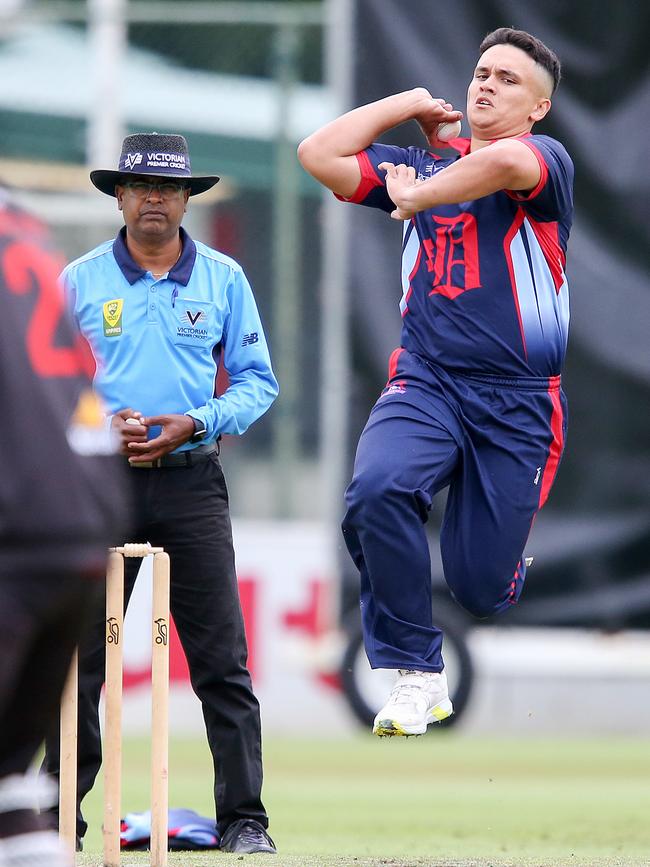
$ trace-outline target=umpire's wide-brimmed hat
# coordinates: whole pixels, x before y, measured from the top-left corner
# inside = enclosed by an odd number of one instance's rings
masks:
[[[181,135],[173,134],[161,134],[153,132],[129,135],[123,140],[121,153],[117,170],[95,170],[90,172],[90,178],[95,187],[107,195],[115,196],[115,185],[128,179],[128,175],[149,175],[153,177],[181,179],[185,181],[191,195],[203,193],[215,185],[219,180],[219,176],[192,176],[187,140]]]

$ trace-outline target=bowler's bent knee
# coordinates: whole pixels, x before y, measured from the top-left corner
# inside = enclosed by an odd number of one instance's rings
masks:
[[[503,572],[490,574],[488,569],[481,568],[474,571],[475,580],[465,572],[455,578],[446,574],[446,579],[455,600],[461,607],[476,619],[485,619],[498,614],[504,613],[517,603],[522,592],[526,574],[526,569],[523,559],[518,565],[514,573],[504,578]]]

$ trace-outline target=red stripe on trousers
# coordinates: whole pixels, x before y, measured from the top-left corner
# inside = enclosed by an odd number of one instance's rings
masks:
[[[556,475],[563,447],[563,431],[562,427],[563,417],[563,412],[560,398],[559,377],[552,377],[549,392],[553,408],[550,424],[553,437],[543,474],[540,495],[539,506],[540,510],[546,502]]]
[[[388,365],[388,382],[390,382],[397,373],[397,369],[400,356],[404,349],[398,346],[391,354]]]

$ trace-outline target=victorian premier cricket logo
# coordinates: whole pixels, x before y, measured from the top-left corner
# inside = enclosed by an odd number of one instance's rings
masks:
[[[103,332],[105,337],[114,337],[122,334],[122,325],[123,299],[113,299],[103,304]]]
[[[199,341],[206,341],[209,337],[209,330],[204,326],[208,318],[206,312],[199,308],[192,309],[186,306],[179,314],[179,322],[176,329],[177,338],[188,338]]]
[[[134,153],[127,153],[125,160],[125,168],[132,171],[135,166],[141,164],[143,160],[143,155],[139,152]]]

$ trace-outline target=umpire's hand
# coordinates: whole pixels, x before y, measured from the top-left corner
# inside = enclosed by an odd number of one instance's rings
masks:
[[[117,440],[121,454],[130,456],[132,453],[129,448],[130,442],[139,443],[146,443],[148,434],[148,427],[145,422],[142,413],[129,407],[122,410],[114,414],[111,420],[111,433]]]
[[[191,416],[179,414],[171,414],[141,418],[141,424],[137,428],[134,424],[132,429],[137,430],[141,427],[145,432],[145,438],[133,436],[129,439],[125,453],[129,455],[129,462],[133,464],[155,460],[167,454],[186,442],[193,436],[195,431],[194,422]],[[158,426],[162,428],[161,433],[153,439],[146,441],[146,432],[148,428]]]

